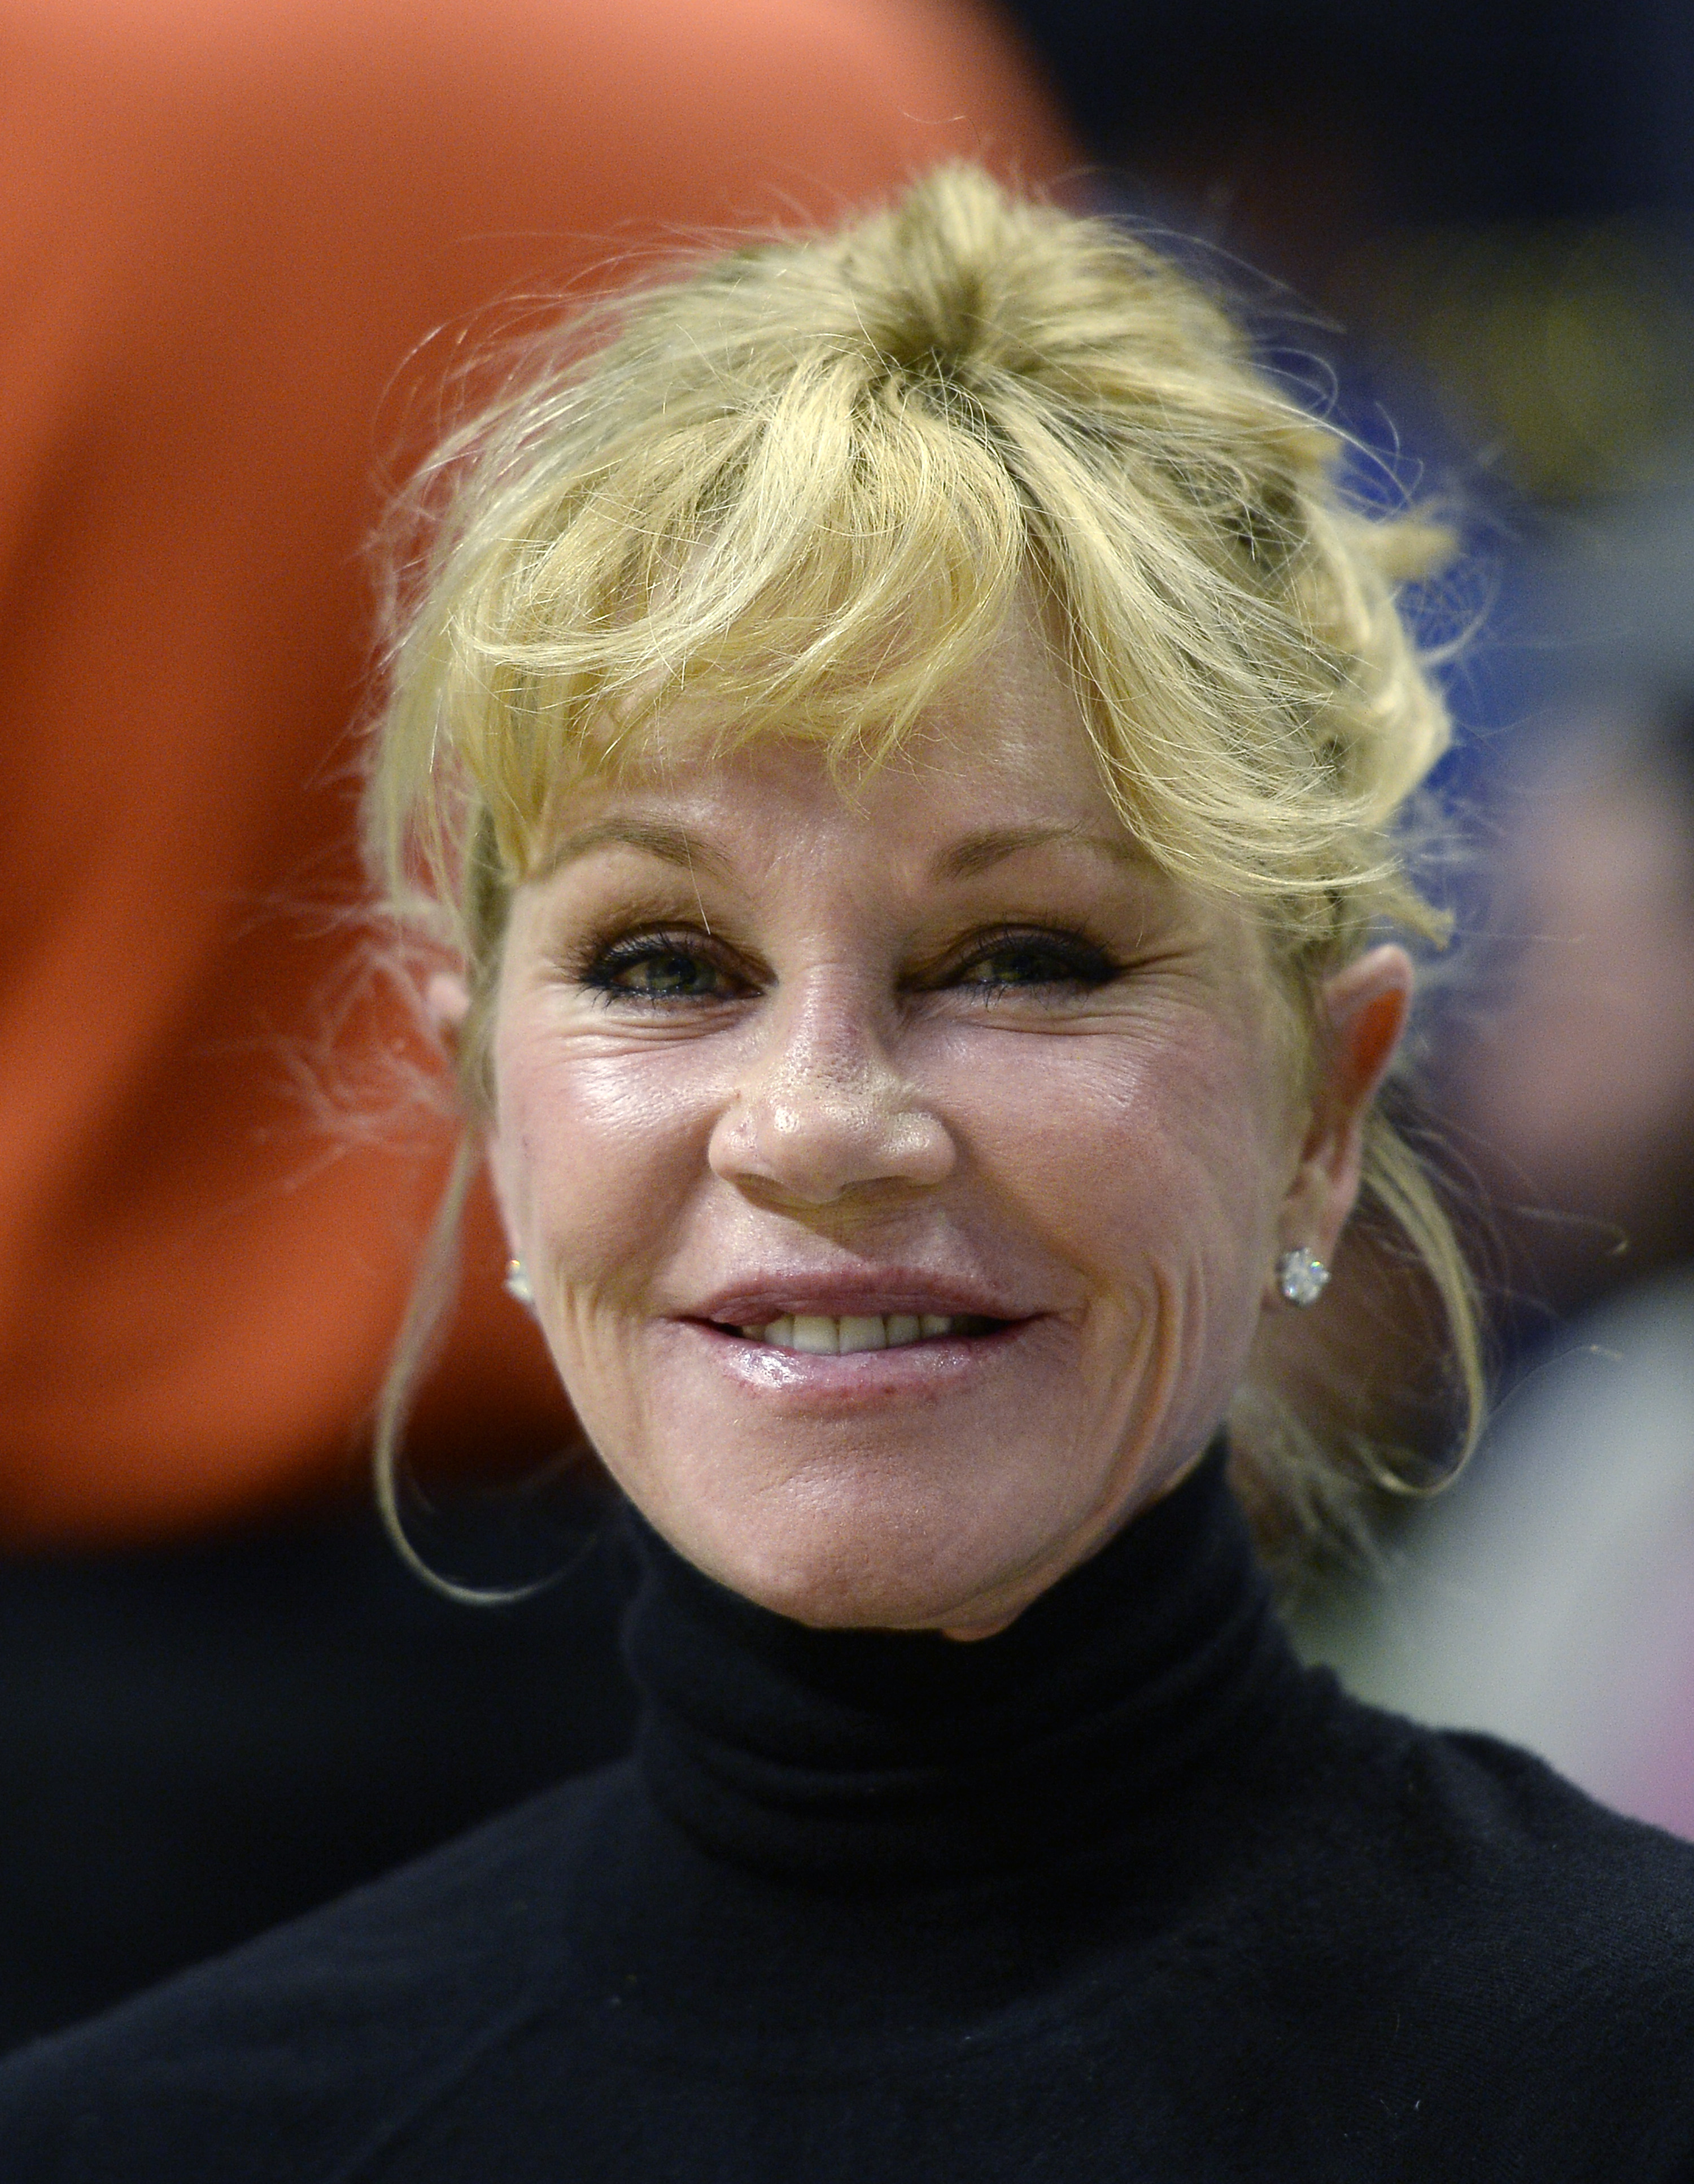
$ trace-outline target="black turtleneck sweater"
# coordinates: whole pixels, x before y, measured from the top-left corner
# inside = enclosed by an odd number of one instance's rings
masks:
[[[637,1527],[644,1572],[626,1641],[648,1705],[635,1758],[563,1787],[414,1867],[0,2068],[0,2173],[9,2184],[1220,2184],[1412,2178],[1435,2184],[1694,2180],[1694,1848],[1604,1813],[1527,1756],[1482,1737],[1430,1733],[1354,1704],[1287,1651],[1217,1457],[992,1640],[811,1632],[725,1593]]]

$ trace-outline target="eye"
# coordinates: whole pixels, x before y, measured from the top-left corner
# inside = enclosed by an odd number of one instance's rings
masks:
[[[707,936],[684,933],[649,933],[626,936],[598,950],[581,974],[582,983],[610,1001],[619,1000],[652,1004],[733,999],[749,991],[748,982],[725,962]]]
[[[1009,989],[1092,989],[1106,984],[1118,975],[1118,967],[1102,949],[1083,935],[1060,931],[1036,929],[1007,931],[985,937],[939,982],[981,992],[984,996]]]

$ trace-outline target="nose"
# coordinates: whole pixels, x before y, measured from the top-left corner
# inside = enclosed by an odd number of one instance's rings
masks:
[[[949,1175],[956,1160],[955,1143],[941,1117],[893,1064],[869,996],[858,996],[827,972],[773,996],[754,1050],[711,1135],[707,1157],[714,1172],[729,1181],[799,1203],[822,1206],[861,1188],[879,1184],[934,1185]]]

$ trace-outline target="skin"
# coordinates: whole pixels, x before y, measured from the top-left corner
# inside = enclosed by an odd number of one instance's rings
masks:
[[[1030,619],[1022,617],[927,716],[909,755],[844,791],[812,748],[775,734],[730,755],[588,788],[569,805],[554,859],[516,893],[493,1019],[491,1162],[509,1233],[567,1390],[605,1462],[653,1525],[694,1565],[747,1597],[812,1625],[929,1629],[969,1639],[1000,1629],[1194,1465],[1230,1401],[1287,1245],[1329,1252],[1357,1190],[1362,1119],[1403,1023],[1412,971],[1401,950],[1375,949],[1330,983],[1323,1054],[1296,1096],[1287,1017],[1247,917],[1169,878],[1136,850],[1106,800],[1074,705]],[[736,1333],[791,1313],[923,1312],[987,1315],[995,1328],[847,1357],[805,1357]]]

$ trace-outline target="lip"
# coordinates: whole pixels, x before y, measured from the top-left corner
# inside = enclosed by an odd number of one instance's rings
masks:
[[[824,1419],[876,1414],[889,1407],[957,1397],[1018,1367],[1011,1362],[1032,1342],[1039,1342],[1049,1322],[1039,1316],[1012,1318],[986,1334],[933,1337],[897,1347],[839,1354],[794,1351],[742,1336],[733,1328],[693,1317],[672,1321],[673,1339],[680,1338],[700,1359],[761,1405],[774,1402],[789,1416]]]
[[[727,1329],[766,1324],[785,1316],[832,1318],[894,1315],[969,1316],[1015,1323],[1039,1317],[1003,1293],[971,1279],[941,1275],[915,1268],[857,1270],[829,1275],[799,1269],[764,1273],[724,1288],[675,1317]]]

